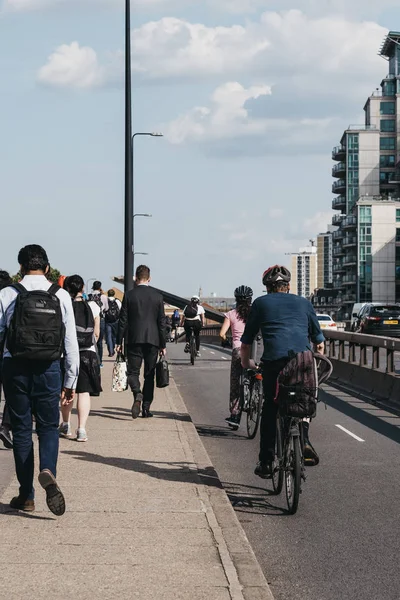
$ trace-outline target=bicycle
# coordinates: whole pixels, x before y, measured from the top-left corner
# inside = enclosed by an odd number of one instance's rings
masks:
[[[189,343],[189,347],[190,359],[192,365],[194,365],[197,354],[196,344],[196,340],[193,328],[191,330],[191,335]]]
[[[247,434],[250,439],[254,439],[257,433],[261,417],[261,413],[263,400],[263,390],[262,375],[260,370],[242,369],[242,372],[240,380],[240,403],[241,411],[246,413],[246,418]]]
[[[284,403],[279,404],[277,419],[274,467],[272,477],[272,483],[275,494],[281,494],[285,482],[286,500],[289,514],[295,514],[298,508],[299,498],[302,491],[302,482],[306,480],[304,456],[304,435],[302,423],[306,417],[295,414],[298,410],[298,403],[303,402],[304,387],[287,388],[287,395]],[[331,362],[323,355],[313,355],[316,361],[317,385],[315,389],[315,407],[318,400],[318,387],[330,377],[333,369]]]

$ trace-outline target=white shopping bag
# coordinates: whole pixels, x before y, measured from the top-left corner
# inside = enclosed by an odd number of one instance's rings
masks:
[[[127,367],[127,363],[123,354],[122,353],[118,353],[113,369],[112,384],[112,392],[122,392],[127,390],[128,388]]]

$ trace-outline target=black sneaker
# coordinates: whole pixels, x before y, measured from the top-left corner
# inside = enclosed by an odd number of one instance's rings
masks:
[[[184,350],[185,353],[189,353],[190,349],[190,347],[189,343],[186,343]]]
[[[0,438],[4,445],[6,449],[12,449],[13,447],[13,443],[9,429],[1,425],[0,430]]]
[[[139,417],[141,410],[141,406],[143,399],[143,394],[138,392],[135,398],[131,410],[131,414],[133,419],[137,419]]]
[[[256,466],[254,473],[255,474],[261,478],[266,479],[268,479],[272,477],[273,473],[273,465],[272,461],[270,462],[264,463],[260,461],[259,461]]]
[[[319,457],[309,440],[304,441],[304,462],[306,466],[315,466],[319,464]]]
[[[234,430],[238,430],[240,426],[240,422],[241,418],[240,415],[229,415],[231,416],[225,419],[225,420],[230,427]]]

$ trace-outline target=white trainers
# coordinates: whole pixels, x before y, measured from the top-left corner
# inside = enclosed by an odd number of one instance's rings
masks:
[[[70,423],[61,423],[61,424],[59,427],[59,436],[65,438],[72,438],[72,435]]]
[[[87,442],[88,440],[87,433],[86,435],[86,430],[82,428],[81,428],[77,430],[77,442]]]

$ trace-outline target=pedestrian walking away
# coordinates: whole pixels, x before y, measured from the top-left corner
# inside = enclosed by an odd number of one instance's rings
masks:
[[[8,407],[6,401],[5,403],[0,428],[0,438],[3,444],[6,449],[12,449],[13,445],[12,440],[11,425]],[[8,272],[4,271],[0,271],[0,290],[12,284],[12,280]],[[2,391],[2,364],[3,354],[4,338],[3,341],[0,345],[0,403],[1,405]]]
[[[19,482],[19,495],[11,500],[10,507],[25,511],[34,511],[34,448],[32,438],[32,414],[35,418],[39,445],[39,482],[46,492],[47,505],[55,515],[60,516],[65,512],[65,500],[56,480],[59,439],[59,398],[66,405],[72,402],[79,374],[79,353],[72,302],[67,292],[55,284],[51,284],[46,277],[50,269],[47,254],[41,246],[29,245],[20,250],[18,260],[23,278],[19,284],[7,287],[0,291],[0,341],[5,340],[3,366],[3,384],[9,410],[13,439],[13,447],[17,478]],[[65,374],[63,387],[60,360],[64,352]]]
[[[88,442],[86,427],[91,407],[91,396],[99,396],[101,391],[100,364],[97,351],[97,343],[100,333],[100,307],[94,302],[88,302],[83,298],[84,288],[84,280],[78,275],[72,275],[67,278],[65,286],[73,301],[73,305],[80,356],[80,365],[79,376],[76,389],[78,422],[75,439],[79,442]],[[73,438],[70,421],[72,408],[72,403],[61,406],[62,420],[59,430],[60,437]]]
[[[126,293],[123,300],[119,323],[117,338],[117,351],[121,350],[123,340],[127,337],[127,366],[128,382],[135,398],[132,407],[132,418],[137,419],[142,408],[142,417],[147,418],[153,416],[150,410],[154,395],[155,379],[155,372],[157,361],[159,355],[166,356],[166,323],[163,298],[157,291],[150,287],[150,270],[147,266],[141,265],[136,269],[136,284],[133,290]],[[144,361],[144,384],[142,389],[140,382],[140,369]]]
[[[109,308],[108,299],[102,289],[102,285],[100,281],[95,281],[92,287],[92,291],[88,297],[89,301],[95,302],[99,306],[100,310],[100,332],[99,337],[97,343],[98,353],[100,361],[100,367],[103,367],[103,345],[105,337],[106,329],[105,315]]]
[[[230,383],[230,400],[229,404],[230,410],[230,416],[225,419],[228,424],[232,429],[237,430],[240,425],[242,408],[240,405],[240,380],[242,371],[240,351],[241,347],[241,338],[244,332],[245,326],[251,307],[253,291],[250,287],[243,285],[235,289],[234,295],[236,300],[236,308],[228,312],[225,316],[225,320],[220,332],[220,336],[223,341],[226,341],[226,334],[231,328],[233,348],[232,353]]]
[[[121,301],[115,297],[115,290],[111,289],[108,292],[108,309],[105,313],[105,322],[106,340],[108,351],[109,357],[114,357],[115,353],[116,342],[118,329],[118,323],[121,309],[122,305]]]

